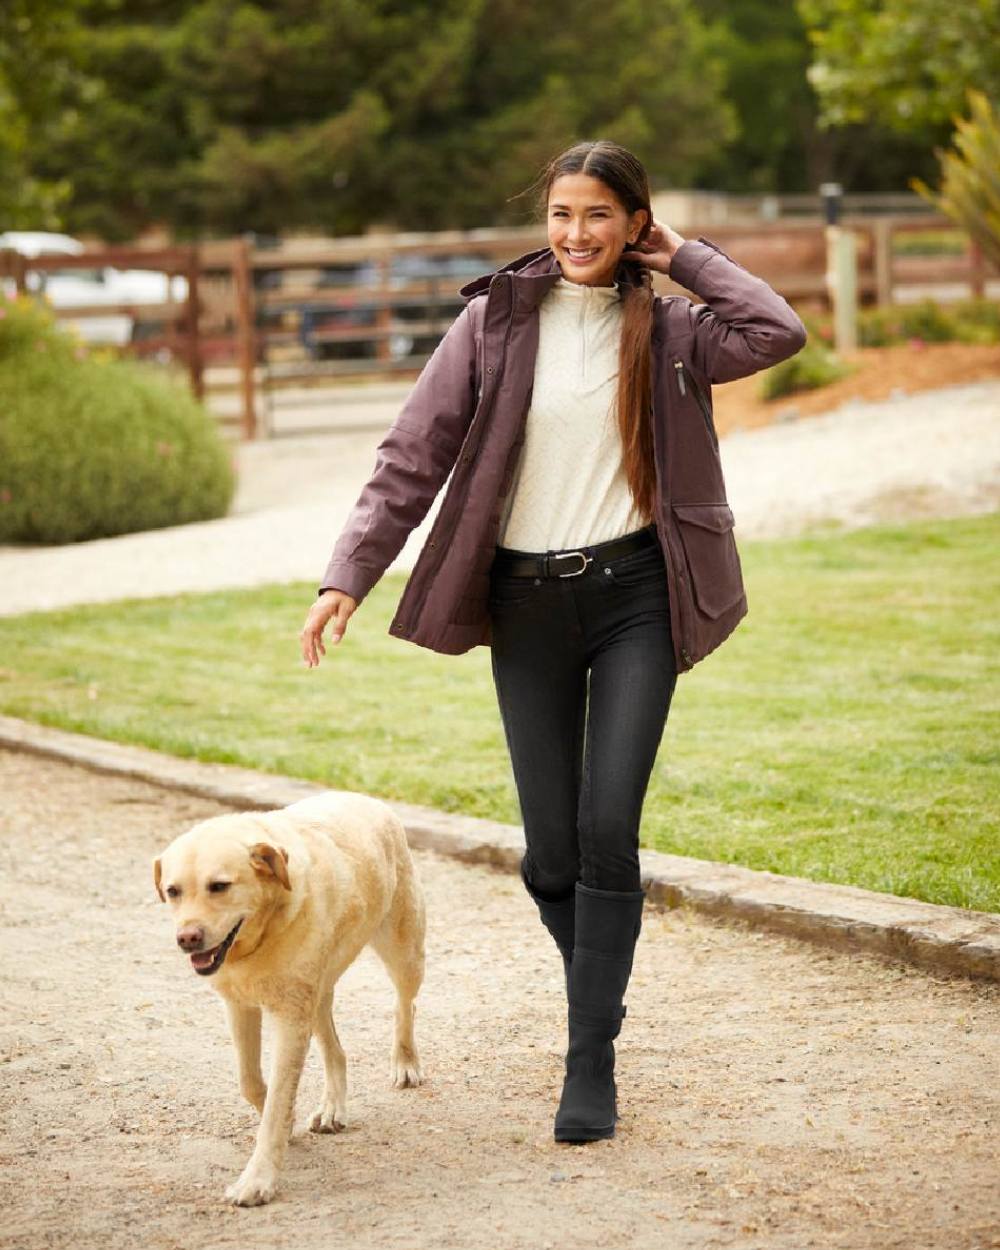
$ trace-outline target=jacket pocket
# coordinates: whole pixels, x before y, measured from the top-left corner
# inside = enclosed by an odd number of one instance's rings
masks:
[[[695,603],[701,613],[713,621],[738,604],[745,594],[740,561],[733,532],[735,521],[730,507],[725,503],[671,505],[683,546]]]

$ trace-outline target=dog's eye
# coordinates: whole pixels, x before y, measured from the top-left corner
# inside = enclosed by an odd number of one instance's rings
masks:
[[[180,889],[173,885],[166,887],[166,895],[172,899],[178,897],[180,894]]]
[[[223,881],[215,881],[208,884],[208,888],[210,893],[222,893],[229,889],[231,883]]]

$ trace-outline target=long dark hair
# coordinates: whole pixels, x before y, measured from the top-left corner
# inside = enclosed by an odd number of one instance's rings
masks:
[[[616,411],[623,452],[623,465],[628,485],[639,512],[650,521],[654,516],[655,478],[652,428],[650,420],[651,400],[650,342],[652,326],[653,293],[649,268],[637,261],[620,261],[616,274],[623,301]],[[647,172],[631,151],[609,140],[579,141],[552,159],[539,176],[538,208],[547,216],[549,194],[554,181],[562,175],[582,173],[599,179],[613,192],[629,214],[644,208],[648,217],[632,249],[645,239],[653,223]]]

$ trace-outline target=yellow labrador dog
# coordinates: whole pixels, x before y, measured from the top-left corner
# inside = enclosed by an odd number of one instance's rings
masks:
[[[254,1153],[226,1196],[238,1205],[259,1205],[272,1199],[292,1125],[296,1092],[311,1036],[316,1035],[324,1066],[326,1088],[309,1127],[316,1132],[336,1132],[346,1124],[346,1059],[331,1016],[335,983],[367,944],[383,961],[398,993],[390,1073],[396,1087],[416,1086],[422,1080],[413,1031],[416,996],[423,980],[425,921],[424,899],[401,822],[384,802],[361,794],[331,791],[275,811],[225,815],[206,820],[174,840],[154,863],[154,880],[159,897],[172,905],[177,942],[197,974],[210,978],[225,1002],[236,1051],[241,1092],[262,1116]],[[262,1010],[274,1023],[274,1051],[269,1085],[265,1085],[260,1067]]]

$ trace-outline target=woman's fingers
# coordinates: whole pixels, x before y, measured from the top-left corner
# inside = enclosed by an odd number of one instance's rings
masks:
[[[323,633],[327,623],[332,621],[330,639],[332,644],[338,644],[345,633],[347,622],[357,605],[352,597],[340,591],[329,591],[319,598],[310,609],[300,636],[301,656],[309,668],[319,665],[320,657],[326,655]]]

